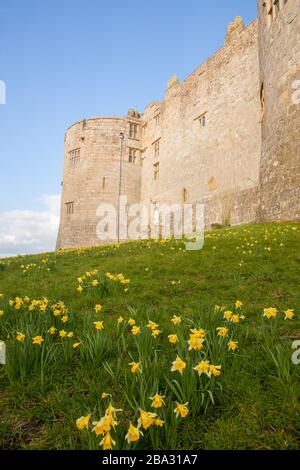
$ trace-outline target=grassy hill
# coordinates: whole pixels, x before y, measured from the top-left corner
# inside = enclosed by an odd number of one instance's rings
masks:
[[[0,322],[0,339],[6,342],[7,365],[0,365],[0,448],[61,449],[97,449],[110,444],[110,437],[115,441],[114,448],[175,449],[297,449],[300,443],[300,366],[292,363],[292,343],[300,337],[300,225],[289,223],[245,226],[221,230],[207,234],[203,251],[186,251],[183,241],[136,242],[123,245],[66,251],[44,255],[13,258],[0,262]],[[163,407],[154,408],[151,398],[157,394],[163,396]],[[108,429],[99,424],[93,432],[93,423],[105,416],[108,420]],[[114,413],[109,407],[110,403],[121,411],[117,413],[118,424],[112,428]],[[130,421],[138,431],[129,433],[125,441]],[[132,363],[140,364],[137,371],[132,373]],[[182,362],[173,364],[178,356]],[[105,435],[107,440],[98,447]],[[90,416],[84,421],[77,418]],[[141,416],[141,409],[148,413]]]

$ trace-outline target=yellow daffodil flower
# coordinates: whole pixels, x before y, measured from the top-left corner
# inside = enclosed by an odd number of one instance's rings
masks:
[[[136,427],[130,422],[129,428],[125,438],[129,444],[132,442],[137,442],[140,438],[141,434],[142,434],[138,427]]]
[[[236,341],[231,340],[228,344],[228,349],[229,351],[233,351],[233,352],[238,349],[238,342]]]
[[[203,375],[201,374],[206,374],[209,378],[211,377],[211,373],[209,361],[205,360],[207,361],[203,361],[199,362],[199,364],[193,368],[194,370],[198,372],[199,376]]]
[[[122,324],[124,321],[124,319],[121,315],[117,320],[118,325],[119,324]]]
[[[88,428],[88,426],[90,419],[91,415],[86,415],[88,416],[83,416],[76,420],[76,424],[77,428],[81,431]]]
[[[35,336],[33,339],[33,344],[35,344],[41,346],[41,345],[44,340],[42,336]]]
[[[172,365],[171,372],[173,372],[177,371],[182,375],[183,372],[186,367],[186,364],[178,355],[175,361],[173,361]]]
[[[154,409],[160,408],[165,404],[164,401],[165,396],[162,396],[157,393],[152,397],[150,397],[150,401],[151,399],[152,401],[151,407],[156,408]]]
[[[289,309],[285,311],[284,312],[285,316],[285,320],[292,320],[295,316],[294,310],[293,309]]]
[[[111,438],[110,432],[107,432],[102,440],[101,439],[100,445],[104,446],[103,447],[103,450],[112,450],[114,445],[117,443]]]
[[[103,307],[99,304],[98,303],[95,307],[95,309],[96,313],[102,312],[101,311]]]
[[[128,324],[131,326],[135,325],[136,321],[134,319],[130,318],[128,321]]]
[[[230,321],[232,317],[232,312],[228,310],[224,312],[224,319],[227,319],[225,320]]]
[[[140,416],[138,420],[139,427],[143,427],[146,430],[151,426],[154,424],[154,419],[158,416],[154,413],[147,412],[141,409],[140,410]]]
[[[178,343],[179,339],[177,334],[172,334],[168,336],[168,339],[171,344],[175,344]]]
[[[180,415],[181,418],[185,418],[189,413],[189,411],[188,406],[187,408],[188,403],[183,404],[179,404],[177,401],[176,405],[176,409],[175,407],[174,414],[175,412],[177,419]]]
[[[190,334],[190,338],[188,341],[189,347],[189,351],[193,350],[198,351],[202,350],[203,348],[203,339],[198,337],[199,336],[191,335]]]
[[[18,332],[16,336],[17,341],[21,342],[25,342],[24,341],[26,337],[26,335],[20,332]]]
[[[59,333],[59,335],[62,339],[63,338],[67,337],[67,332],[65,330],[61,330]]]
[[[176,315],[175,314],[171,320],[171,322],[175,325],[179,326],[180,325],[182,321],[181,317],[180,317]]]
[[[138,336],[141,332],[141,328],[137,326],[133,326],[131,331],[134,336]]]
[[[219,327],[218,329],[217,327],[218,336],[222,337],[226,337],[228,336],[228,332],[229,332],[228,328],[224,327]]]
[[[235,303],[235,308],[237,309],[241,309],[243,307],[243,303],[241,301],[237,300]]]
[[[158,426],[159,427],[163,427],[164,423],[164,421],[160,418],[156,418],[154,421],[154,425]]]
[[[131,372],[135,374],[136,373],[140,371],[140,363],[136,362],[133,362],[129,364],[131,367]]]
[[[263,316],[269,319],[272,318],[276,318],[277,316],[278,311],[277,308],[267,308],[263,310],[265,311],[264,312]]]
[[[98,330],[99,331],[104,329],[104,322],[102,321],[96,321],[98,322],[94,322],[94,323],[96,330]]]
[[[54,335],[56,333],[57,329],[54,327],[50,327],[48,331],[49,334]]]
[[[216,377],[220,376],[221,372],[221,370],[222,366],[220,366],[210,365],[210,371],[213,376]]]
[[[74,343],[72,347],[74,348],[72,349],[76,349],[80,347],[81,343],[82,342],[76,342],[78,343]]]

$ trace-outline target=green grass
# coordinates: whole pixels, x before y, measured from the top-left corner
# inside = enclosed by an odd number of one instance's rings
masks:
[[[126,431],[129,419],[135,415],[122,391],[126,386],[128,364],[143,347],[148,355],[146,340],[137,344],[127,328],[120,337],[117,333],[116,320],[121,315],[127,320],[134,315],[138,324],[149,319],[158,322],[163,333],[151,347],[148,375],[151,383],[151,366],[155,371],[152,378],[160,381],[160,391],[167,390],[166,379],[171,380],[170,366],[176,355],[165,338],[175,330],[169,319],[175,314],[183,316],[182,333],[187,340],[191,322],[212,332],[224,323],[221,315],[215,312],[215,304],[232,309],[237,298],[243,302],[246,320],[235,327],[233,331],[240,348],[222,363],[222,373],[213,388],[214,403],[200,409],[180,422],[171,446],[181,449],[298,449],[300,442],[300,366],[292,365],[292,342],[300,336],[300,225],[288,223],[244,226],[219,230],[207,235],[203,251],[186,252],[182,241],[144,242],[43,255],[12,258],[0,262],[0,293],[5,294],[0,306],[4,313],[0,320],[0,339],[6,341],[9,365],[0,367],[0,449],[88,449],[92,445],[86,432],[79,433],[75,425],[76,419],[90,411],[99,416],[104,407],[99,395],[104,389],[111,393],[118,408],[124,408],[119,427]],[[62,346],[62,340],[45,336],[44,370],[41,366],[41,347],[32,347],[31,338],[58,321],[49,313],[31,313],[8,306],[8,300],[27,296],[34,299],[48,298],[50,305],[60,300],[67,306],[71,323],[60,328],[75,332],[75,341],[82,341],[81,350],[74,351]],[[108,289],[104,285],[77,293],[77,278],[96,269],[100,272],[96,277],[103,279],[106,273],[122,273],[131,280],[126,293],[119,283]],[[93,323],[97,320],[105,320],[105,342],[97,345]],[[26,332],[29,354],[21,356],[21,345],[15,341],[16,331]],[[278,319],[263,319],[263,309],[275,306],[279,311]],[[153,449],[153,442],[145,431],[145,438],[138,443],[138,448]],[[284,320],[283,310],[295,309],[294,320]],[[99,303],[104,307],[102,313],[95,313],[94,306]],[[217,349],[210,352],[217,362],[220,358]],[[130,400],[137,391],[133,386]],[[20,266],[31,265],[26,271]]]

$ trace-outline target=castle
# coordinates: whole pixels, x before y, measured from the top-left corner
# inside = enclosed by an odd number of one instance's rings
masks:
[[[64,248],[97,245],[99,241],[96,232],[97,220],[96,211],[99,203],[118,204],[119,190],[128,197],[128,204],[139,202],[145,204],[202,203],[205,207],[205,225],[208,229],[215,224],[239,224],[255,221],[300,220],[300,0],[258,0],[258,19],[246,27],[239,16],[229,26],[224,46],[181,83],[174,77],[169,81],[163,102],[151,102],[142,114],[130,109],[126,117],[97,117],[76,122],[66,131],[61,216],[57,248]],[[120,143],[123,149],[121,181],[120,176]]]

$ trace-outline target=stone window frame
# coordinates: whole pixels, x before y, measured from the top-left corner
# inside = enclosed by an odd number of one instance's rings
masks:
[[[131,122],[129,124],[129,138],[134,140],[138,140],[138,136],[139,126],[137,123]]]
[[[200,127],[206,127],[207,119],[207,111],[205,111],[205,112],[196,117],[194,120],[200,124]]]
[[[159,180],[160,168],[160,162],[156,162],[155,164],[154,162],[153,169],[154,167],[154,172],[153,177],[154,175],[154,181],[158,181]]]
[[[268,27],[272,27],[271,26],[284,8],[287,4],[289,0],[264,0],[263,5],[266,9],[266,13],[267,17]]]
[[[145,135],[148,127],[148,123],[146,123],[142,126],[143,134],[144,135]]]
[[[74,201],[69,202],[65,203],[66,209],[67,216],[68,215],[72,215],[74,212]]]
[[[74,167],[78,164],[80,163],[81,152],[81,148],[79,147],[77,148],[72,150],[68,152],[69,156],[69,160],[71,164],[72,167]]]
[[[154,141],[152,145],[154,150],[154,158],[157,159],[160,157],[160,144],[161,138],[160,138],[155,141]]]
[[[132,164],[135,164],[137,160],[137,155],[138,149],[131,147],[129,147],[128,162]]]
[[[159,111],[154,117],[155,124],[157,127],[160,126],[161,114]]]

